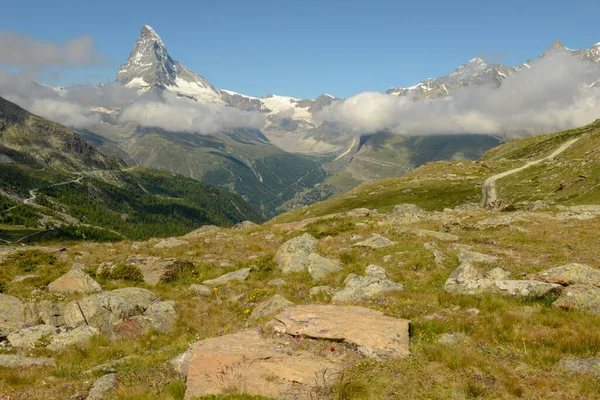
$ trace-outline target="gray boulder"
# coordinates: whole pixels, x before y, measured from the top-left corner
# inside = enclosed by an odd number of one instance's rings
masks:
[[[499,294],[512,297],[529,297],[538,298],[547,296],[561,294],[562,286],[539,281],[521,280],[497,280],[485,278],[478,269],[473,266],[471,262],[463,262],[449,277],[446,281],[444,287],[445,291],[452,294],[463,295]]]
[[[8,335],[8,340],[11,346],[19,348],[32,348],[36,346],[42,338],[48,339],[60,331],[58,328],[48,325],[38,325],[32,327],[24,328]]]
[[[375,265],[369,265],[365,270],[365,276],[377,277],[378,278],[387,279],[388,277],[387,271],[382,267]]]
[[[354,244],[353,246],[362,247],[366,247],[376,249],[392,246],[396,243],[378,234],[373,234],[372,236],[365,240]]]
[[[540,280],[551,283],[556,283],[565,286],[576,284],[582,284],[600,287],[600,270],[588,266],[583,264],[571,263],[542,271],[537,274],[537,278]]]
[[[204,297],[208,297],[212,296],[213,291],[212,290],[209,286],[197,284],[191,284],[189,287],[190,292],[195,295]]]
[[[176,372],[183,376],[187,377],[189,365],[191,360],[192,353],[191,348],[174,358],[169,361],[169,363],[173,368]]]
[[[393,282],[387,279],[369,276],[356,276],[349,280],[344,289],[338,292],[333,296],[332,301],[334,303],[341,303],[354,302],[372,298],[391,291],[400,291],[404,289],[402,284]]]
[[[503,269],[498,267],[491,270],[486,273],[485,276],[486,279],[495,280],[505,280],[509,279],[510,275],[508,272]]]
[[[401,224],[406,224],[420,221],[427,218],[428,213],[421,208],[413,204],[402,204],[394,207],[390,213],[383,220],[390,223]]]
[[[24,305],[22,301],[15,297],[1,293],[0,294],[0,337],[5,337],[10,333],[20,330],[24,322]]]
[[[308,258],[308,271],[311,275],[312,279],[316,281],[324,279],[331,274],[340,270],[341,266],[339,262],[321,256],[315,253],[311,253]]]
[[[117,376],[115,373],[111,373],[102,376],[95,381],[92,386],[85,400],[105,400],[111,398],[114,391],[115,391],[117,383]]]
[[[324,285],[326,286],[318,286],[312,287],[309,291],[309,295],[310,297],[314,297],[324,295],[328,295],[332,293],[332,289],[330,286]]]
[[[89,275],[79,269],[72,269],[48,285],[48,291],[55,293],[63,293],[67,294],[74,293],[82,293],[86,294],[91,293],[96,293],[102,291],[101,286]]]
[[[202,281],[204,285],[213,286],[223,286],[233,282],[244,282],[248,277],[251,271],[251,268],[243,268],[245,269],[240,269],[226,274],[214,279]]]
[[[300,272],[308,269],[310,254],[315,253],[317,249],[317,240],[309,234],[307,233],[292,239],[286,242],[280,247],[275,256],[275,260],[283,273]]]
[[[98,328],[104,333],[108,333],[112,332],[112,326],[118,320],[130,318],[137,315],[142,315],[150,305],[157,297],[154,293],[146,289],[130,287],[126,288],[103,292],[70,302],[65,308],[65,321],[67,326],[74,327],[85,325]]]
[[[575,309],[598,315],[600,315],[600,288],[594,286],[577,284],[568,287],[564,289],[560,298],[553,302],[552,307],[564,309],[568,310]]]
[[[63,329],[57,334],[52,337],[47,347],[49,350],[56,351],[63,351],[66,347],[86,342],[95,336],[100,334],[99,329],[88,326],[80,326],[73,329]]]
[[[27,357],[17,354],[0,354],[0,367],[9,368],[21,368],[35,366],[51,366],[55,364],[54,359],[50,358],[33,358]]]
[[[498,262],[498,257],[489,255],[482,253],[466,250],[468,251],[461,251],[458,255],[458,259],[460,264],[467,262],[492,263]]]
[[[288,283],[286,281],[281,278],[277,278],[270,280],[267,284],[268,286],[272,286],[279,287],[284,286]]]
[[[128,258],[124,262],[127,264],[136,266],[141,272],[144,278],[144,282],[150,285],[155,285],[161,282],[168,282],[174,280],[183,272],[194,268],[194,266],[191,262],[184,260],[172,258],[167,259],[156,257],[134,255]]]
[[[249,318],[253,320],[257,319],[271,316],[276,314],[280,312],[286,308],[293,305],[293,303],[289,301],[282,296],[277,294],[276,294],[268,300],[261,303],[255,307]]]

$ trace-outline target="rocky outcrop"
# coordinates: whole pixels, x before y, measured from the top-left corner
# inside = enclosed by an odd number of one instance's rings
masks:
[[[600,270],[582,264],[572,263],[560,266],[539,272],[535,276],[540,280],[551,283],[556,283],[565,286],[576,284],[590,285],[600,287]]]
[[[445,291],[452,294],[467,295],[498,294],[513,297],[523,297],[538,298],[559,295],[563,288],[559,285],[539,281],[527,280],[497,280],[493,279],[493,275],[484,276],[470,261],[465,261],[448,278],[444,286]]]
[[[553,302],[552,307],[568,310],[576,309],[598,315],[600,315],[600,288],[594,286],[577,284],[565,288],[560,298]]]
[[[217,278],[203,281],[203,285],[214,286],[224,286],[229,284],[233,282],[244,282],[248,277],[251,271],[251,268],[243,268],[245,269],[240,269],[223,275]]]
[[[309,259],[310,254],[315,253],[318,241],[309,234],[305,233],[284,243],[279,249],[275,255],[275,260],[283,273],[298,272],[304,271],[308,269]]]
[[[65,274],[48,285],[48,292],[71,294],[69,293],[84,293],[82,294],[96,293],[102,291],[101,286],[90,276],[84,272],[78,269],[71,269]]]
[[[124,261],[127,264],[137,267],[143,275],[144,282],[150,285],[155,285],[161,282],[168,282],[174,280],[183,272],[194,268],[194,265],[188,261],[174,258],[164,259],[159,257],[143,256],[136,255],[128,258]]]
[[[358,351],[366,357],[375,358],[401,358],[409,355],[409,321],[386,316],[381,312],[361,307],[351,306],[317,305],[299,305],[287,309],[276,316],[272,328],[277,332],[296,336],[300,335],[312,338],[345,342],[356,347]]]
[[[112,333],[113,324],[121,320],[126,319],[143,314],[157,297],[153,292],[140,288],[131,287],[103,292],[70,302],[65,308],[65,321],[67,326],[74,327],[85,325],[100,329],[102,333]]]
[[[315,282],[324,279],[332,273],[339,271],[342,268],[339,262],[322,256],[317,253],[317,240],[307,233],[292,239],[284,243],[277,252],[275,256],[275,260],[283,273],[308,271]]]
[[[392,246],[396,243],[378,234],[373,234],[372,236],[365,240],[354,244],[354,246],[359,247],[366,247],[374,249],[377,249]]]
[[[359,276],[357,275],[348,280],[344,289],[334,294],[332,301],[334,303],[350,303],[372,298],[376,297],[388,292],[395,291],[402,291],[404,288],[402,284],[393,282],[384,278],[369,276]]]

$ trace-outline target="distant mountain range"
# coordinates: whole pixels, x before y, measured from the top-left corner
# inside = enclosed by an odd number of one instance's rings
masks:
[[[141,124],[137,121],[123,121],[123,107],[90,107],[91,111],[100,116],[100,123],[78,131],[82,136],[99,149],[119,156],[129,164],[155,168],[180,174],[219,186],[239,194],[268,217],[290,209],[312,203],[351,189],[362,182],[401,175],[426,162],[443,159],[476,159],[502,139],[500,132],[497,137],[485,135],[440,135],[423,138],[397,135],[393,132],[374,132],[358,136],[342,126],[320,119],[319,114],[325,107],[345,101],[325,93],[315,99],[302,99],[272,94],[259,98],[217,88],[206,79],[172,58],[161,38],[151,27],[145,25],[127,60],[117,71],[116,81],[137,93],[140,99],[156,98],[166,102],[167,95],[205,105],[258,113],[264,117],[265,125],[261,128],[230,128],[207,134],[201,134],[155,127],[150,123]],[[500,86],[506,78],[531,67],[535,62],[530,60],[516,67],[487,63],[477,56],[447,75],[423,81],[411,87],[388,89],[388,94],[420,100],[442,97],[459,88],[481,85]],[[564,52],[593,63],[600,63],[600,43],[587,50],[569,50],[557,40],[541,57],[554,52]],[[40,85],[36,90],[51,91],[64,97],[73,88],[54,88]]]

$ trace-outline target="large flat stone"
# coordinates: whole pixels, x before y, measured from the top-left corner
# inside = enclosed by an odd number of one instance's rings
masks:
[[[405,357],[409,355],[409,325],[410,321],[386,316],[381,312],[361,307],[353,306],[313,305],[299,305],[287,309],[276,316],[275,320],[282,324],[277,328],[284,333],[292,335],[304,335],[312,338],[342,341],[357,346],[358,351],[365,356],[374,358]]]
[[[338,362],[317,356],[307,351],[294,349],[289,340],[282,342],[275,339],[262,337],[253,329],[196,342],[191,348],[191,357],[188,369],[185,399],[190,400],[196,397],[216,395],[238,391],[251,395],[260,395],[280,399],[308,399],[316,377],[326,373],[327,377],[336,378],[342,366]]]

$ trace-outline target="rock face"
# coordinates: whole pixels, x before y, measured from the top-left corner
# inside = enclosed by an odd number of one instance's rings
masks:
[[[168,282],[173,280],[181,273],[187,270],[194,268],[194,265],[189,261],[171,258],[169,259],[164,259],[159,257],[141,256],[136,255],[130,257],[125,260],[125,263],[136,266],[142,273],[144,278],[144,282],[151,285],[155,285],[161,282]]]
[[[274,318],[281,325],[276,325],[276,330],[284,334],[308,336],[312,338],[342,341],[357,347],[358,351],[366,357],[375,358],[401,358],[409,355],[409,321],[386,316],[380,312],[362,307],[350,306],[318,305],[301,305],[287,309]]]
[[[109,399],[115,389],[117,382],[117,376],[115,373],[111,373],[102,376],[95,381],[90,390],[86,400],[104,400]]]
[[[332,298],[332,302],[337,303],[344,303],[360,301],[366,299],[372,298],[391,291],[400,291],[404,289],[402,284],[393,282],[389,280],[371,276],[366,276],[362,277],[357,275],[352,278],[346,283],[346,287],[341,291],[337,292]]]
[[[203,281],[203,285],[214,286],[223,286],[235,281],[242,282],[246,280],[251,272],[251,268],[243,268],[245,269],[240,269],[224,275],[214,279]]]
[[[569,310],[574,309],[585,311],[593,314],[600,315],[600,288],[588,285],[573,285],[564,289],[561,297],[552,304],[553,307]]]
[[[259,304],[253,311],[250,316],[250,319],[257,319],[274,315],[282,311],[287,307],[293,306],[293,303],[289,301],[279,294],[275,294],[273,297],[266,301]]]
[[[306,233],[284,243],[277,252],[275,256],[275,260],[283,273],[300,272],[308,269],[309,259],[310,254],[315,253],[318,241],[307,233]]]
[[[51,366],[55,364],[54,359],[50,358],[31,358],[16,354],[0,354],[0,367],[9,368],[20,368],[34,366]]]
[[[48,285],[48,291],[56,293],[82,293],[86,294],[91,293],[96,293],[102,291],[101,286],[90,276],[84,272],[78,269],[72,269],[65,274]]]
[[[499,294],[512,297],[530,297],[537,298],[560,294],[563,288],[559,285],[539,281],[523,280],[497,280],[486,278],[482,275],[480,271],[473,266],[472,263],[467,261],[460,265],[448,278],[444,286],[444,290],[452,294],[477,295],[489,293],[492,294]]]
[[[582,264],[572,263],[542,271],[537,274],[537,278],[546,282],[559,284],[565,286],[576,284],[582,284],[600,287],[600,270]]]
[[[139,288],[130,287],[128,288],[118,289],[111,291],[103,292],[70,302],[65,308],[65,321],[68,326],[73,327],[88,325],[95,328],[99,328],[103,333],[111,333],[114,324],[120,320],[129,318],[139,315],[143,315],[150,305],[157,297],[154,293],[148,290]]]
[[[19,330],[22,326],[24,322],[24,305],[22,301],[15,297],[0,293],[0,337],[6,336],[10,333]]]
[[[373,234],[371,237],[363,241],[354,244],[354,246],[361,247],[366,247],[376,249],[392,246],[396,243],[378,234]]]

